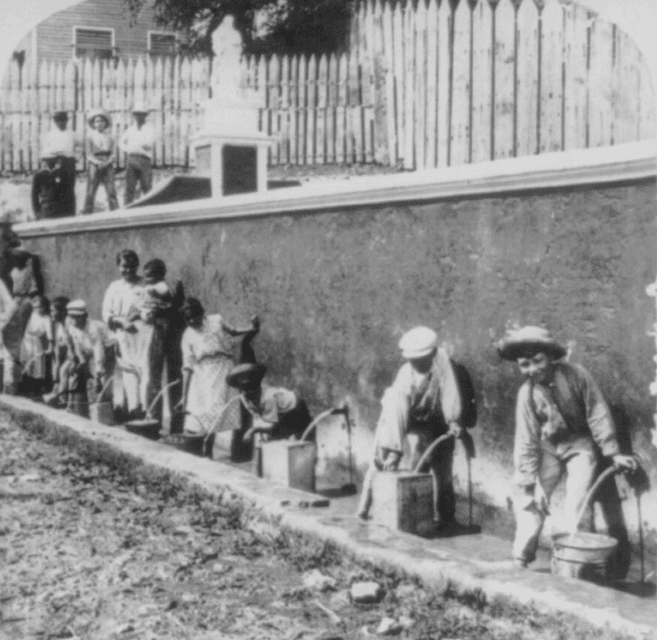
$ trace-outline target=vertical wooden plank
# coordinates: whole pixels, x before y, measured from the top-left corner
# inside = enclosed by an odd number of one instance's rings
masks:
[[[373,161],[374,93],[374,52],[373,41],[374,37],[373,16],[373,4],[365,0],[362,3],[361,21],[365,26],[364,37],[361,37],[361,45],[359,49],[360,78],[361,88],[361,106],[360,113],[363,136],[363,162],[369,163]]]
[[[290,143],[290,135],[289,118],[290,114],[289,95],[289,85],[290,79],[289,75],[290,61],[290,56],[281,56],[281,82],[280,99],[281,101],[280,108],[281,143],[280,148],[281,153],[280,162],[285,165],[289,164],[290,153],[289,149]]]
[[[492,64],[492,23],[493,15],[489,2],[485,0],[479,0],[473,10],[472,23],[472,39],[473,47],[472,70],[472,120],[471,143],[471,162],[480,162],[491,160],[491,156]]]
[[[417,79],[415,71],[416,66],[415,53],[415,18],[412,3],[408,3],[405,8],[404,15],[404,47],[405,81],[403,110],[404,108],[405,143],[403,165],[404,169],[411,170],[416,169],[415,156],[415,116],[416,88]]]
[[[298,66],[298,81],[299,85],[298,106],[298,133],[299,137],[298,154],[298,163],[304,165],[307,161],[307,156],[308,134],[307,126],[308,114],[307,102],[308,98],[308,66],[309,62],[307,57],[300,56]]]
[[[127,80],[126,75],[126,66],[123,61],[119,61],[116,70],[116,91],[114,100],[113,123],[113,127],[115,138],[118,141],[127,126],[127,110],[128,108],[126,95],[127,91],[126,84]],[[117,168],[123,168],[125,165],[124,153],[120,152],[117,144],[115,159]]]
[[[348,73],[348,66],[347,55],[344,53],[340,56],[338,72],[339,76],[338,83],[338,92],[336,114],[336,162],[340,164],[348,161],[347,155],[345,134],[346,128]]]
[[[613,67],[613,34],[612,25],[596,17],[591,20],[590,49],[590,64],[588,76],[589,134],[589,147],[607,146],[612,144],[612,132],[613,112],[612,108],[613,92],[611,81],[611,71]]]
[[[134,102],[147,103],[148,97],[145,90],[146,84],[146,68],[143,56],[139,57],[136,62],[134,72]]]
[[[348,162],[351,163],[362,161],[362,156],[359,157],[359,153],[362,149],[362,138],[360,124],[360,89],[358,59],[356,50],[349,53],[348,80],[348,110],[347,121],[348,125],[347,140]]]
[[[172,60],[170,56],[164,56],[161,80],[158,84],[158,91],[155,97],[156,103],[160,114],[159,118],[160,128],[158,135],[162,135],[162,143],[160,147],[162,151],[161,164],[167,166],[173,166],[173,137],[172,100],[173,88],[172,84],[173,78]]]
[[[172,130],[172,153],[171,162],[176,166],[183,166],[183,160],[180,153],[180,112],[181,88],[181,80],[180,76],[181,66],[181,60],[179,54],[173,59],[172,66],[173,77],[172,82],[171,111],[170,116],[172,120],[171,124]]]
[[[515,29],[515,10],[511,0],[500,0],[495,10],[494,16],[495,26],[495,42],[494,47],[495,55],[494,116],[494,129],[493,133],[494,147],[493,154],[495,159],[514,156],[514,118],[515,104],[514,95]]]
[[[5,172],[9,170],[5,163],[5,152],[8,146],[8,142],[6,138],[7,130],[8,124],[7,126],[6,120],[10,106],[7,103],[8,92],[7,79],[7,68],[5,71],[0,77],[0,171]]]
[[[584,8],[575,4],[564,4],[564,71],[565,72],[563,102],[564,138],[564,150],[586,148],[586,95],[588,44],[588,14]]]
[[[191,60],[186,56],[180,58],[180,90],[179,113],[179,154],[181,166],[189,167],[189,141],[192,135],[190,128],[190,115],[192,107],[191,92]]]
[[[397,2],[394,7],[392,17],[393,21],[392,28],[392,49],[393,53],[394,95],[393,99],[394,109],[396,142],[395,157],[394,163],[396,165],[402,162],[405,151],[405,134],[404,103],[405,72],[404,49],[404,16],[402,12],[401,2]]]
[[[327,95],[327,60],[325,55],[322,55],[319,60],[318,73],[316,132],[316,147],[315,164],[324,164],[326,160],[326,117]]]
[[[614,84],[614,107],[613,144],[619,144],[636,140],[639,96],[637,73],[638,58],[636,46],[629,36],[620,29],[616,29],[616,39],[614,73],[612,80]]]
[[[298,164],[299,152],[299,131],[298,127],[299,111],[298,99],[299,95],[299,55],[293,55],[290,61],[289,88],[289,119],[290,127],[289,131],[290,145],[290,155],[289,162],[294,165]]]
[[[12,120],[12,158],[11,167],[13,171],[22,171],[21,154],[21,116],[22,104],[20,86],[20,69],[15,60],[10,63],[11,72],[11,98]]]
[[[450,124],[450,73],[452,57],[451,40],[451,9],[449,0],[440,0],[438,16],[438,79],[437,83],[438,99],[437,128],[437,145],[438,167],[448,166]]]
[[[268,70],[268,81],[269,93],[267,102],[269,109],[269,133],[275,139],[270,148],[270,165],[276,165],[280,164],[281,153],[280,118],[280,97],[281,65],[278,55],[273,55],[269,61]]]
[[[102,87],[101,82],[101,62],[99,59],[95,59],[92,66],[92,108],[98,108],[102,107],[101,98]]]
[[[532,155],[538,153],[538,82],[539,74],[538,57],[539,49],[538,36],[539,12],[534,0],[523,0],[518,10],[517,21],[517,72],[516,117],[517,121],[516,130],[516,156]]]
[[[420,0],[415,10],[415,55],[415,98],[414,102],[415,118],[414,126],[415,152],[415,167],[419,169],[427,166],[426,156],[427,82],[427,13],[425,0]]]
[[[646,140],[654,138],[657,133],[655,123],[655,111],[656,107],[655,100],[655,95],[651,75],[651,71],[644,58],[640,55],[639,64],[640,73],[639,78],[640,85],[639,90],[640,99],[639,104],[639,140]]]
[[[23,66],[23,86],[26,93],[26,142],[25,140],[26,166],[28,171],[34,171],[37,167],[36,148],[38,144],[38,105],[37,101],[38,91],[36,74],[32,65],[27,64]]]
[[[32,89],[29,76],[29,66],[24,64],[21,74],[21,126],[22,130],[21,135],[21,150],[23,170],[30,171],[31,167],[31,149],[30,151],[32,137],[31,126],[31,100]]]
[[[470,95],[471,80],[470,73],[471,51],[471,11],[469,2],[465,0],[460,0],[454,12],[453,76],[452,89],[452,109],[450,139],[450,166],[468,163],[470,160],[470,116],[471,112]]]
[[[327,164],[334,164],[336,161],[336,115],[338,84],[338,61],[335,54],[331,54],[328,61],[327,86],[326,130],[326,160]]]
[[[390,166],[394,166],[396,162],[396,150],[397,142],[396,137],[394,99],[395,92],[394,79],[394,64],[393,15],[390,2],[385,2],[381,12],[380,39],[381,53],[383,60],[381,64],[385,65],[383,69],[383,93],[382,100],[384,100],[386,137],[385,142],[385,162]]]
[[[425,166],[434,169],[437,165],[437,102],[438,98],[437,91],[438,67],[438,6],[436,0],[429,0],[426,16],[427,51],[426,56],[427,61],[426,70],[426,99],[425,152]]]
[[[539,142],[540,153],[562,150],[562,117],[563,81],[563,8],[560,0],[546,0],[541,14],[542,26],[541,49],[541,67],[540,71],[541,85],[540,101]]]
[[[387,164],[389,160],[388,155],[387,83],[388,68],[389,64],[384,47],[384,9],[380,0],[375,0],[372,5],[373,23],[373,100],[374,134],[373,139],[374,153],[373,160],[378,164]]]
[[[316,127],[317,81],[317,61],[315,56],[311,54],[307,64],[307,90],[306,129],[307,133],[306,138],[306,164],[311,165],[315,163],[316,147],[316,139],[315,135]]]

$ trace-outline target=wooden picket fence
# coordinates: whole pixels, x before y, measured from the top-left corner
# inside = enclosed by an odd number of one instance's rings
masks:
[[[655,104],[649,69],[635,43],[622,31],[569,0],[431,0],[405,3],[362,0],[353,20],[349,50],[341,55],[244,58],[245,74],[252,88],[261,98],[260,128],[275,139],[268,156],[270,164],[378,163],[411,169],[438,167],[572,149],[612,145],[655,137]],[[130,108],[134,101],[146,101],[152,109],[151,120],[160,133],[154,159],[156,166],[191,166],[189,140],[202,124],[201,103],[209,97],[210,60],[204,59],[148,57],[117,62],[70,61],[64,64],[43,62],[34,73],[12,62],[0,90],[0,172],[34,171],[39,165],[40,142],[55,109],[67,109],[80,136],[85,137],[85,117],[92,108],[104,107],[111,115],[117,138],[130,122]],[[123,157],[117,156],[118,167],[123,167]]]

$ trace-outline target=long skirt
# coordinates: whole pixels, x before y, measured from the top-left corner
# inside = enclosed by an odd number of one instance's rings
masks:
[[[225,378],[233,366],[233,360],[225,356],[217,356],[212,358],[204,358],[195,364],[192,374],[187,401],[184,431],[191,434],[206,434],[210,432],[231,431],[238,429],[240,425],[240,404],[236,390],[228,386]],[[230,401],[230,407],[226,406]]]

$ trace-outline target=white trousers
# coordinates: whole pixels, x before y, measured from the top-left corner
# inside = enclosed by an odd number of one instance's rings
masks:
[[[572,445],[564,456],[558,456],[542,449],[539,471],[539,480],[549,500],[562,476],[566,473],[565,523],[567,530],[573,530],[577,516],[591,487],[596,476],[598,461],[597,453],[591,440],[583,438]],[[516,532],[512,555],[517,559],[531,562],[535,559],[540,535],[544,524],[545,517],[538,509],[530,496],[523,496],[517,501],[516,512]],[[591,519],[584,517],[580,528],[586,528]]]

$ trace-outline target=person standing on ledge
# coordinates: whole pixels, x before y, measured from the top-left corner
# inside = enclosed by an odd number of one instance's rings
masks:
[[[88,166],[88,178],[85,202],[83,213],[88,214],[93,213],[96,194],[100,183],[104,185],[107,196],[109,209],[114,210],[118,208],[118,203],[115,184],[113,158],[115,147],[115,143],[110,130],[111,121],[109,116],[103,109],[98,109],[91,112],[87,119],[90,129],[87,135],[86,146],[86,151]]]
[[[402,357],[407,361],[400,369],[391,387],[386,390],[381,401],[382,409],[376,430],[374,459],[365,479],[357,515],[362,519],[367,519],[372,500],[372,483],[376,470],[396,471],[400,464],[405,440],[409,444],[411,451],[410,468],[414,467],[424,452],[435,439],[447,433],[460,438],[464,431],[460,423],[462,412],[462,400],[456,376],[447,352],[438,346],[438,336],[431,328],[419,326],[405,333],[399,342]],[[454,438],[450,438],[437,447],[430,461],[430,467],[436,483],[434,514],[438,531],[447,534],[456,533],[460,527],[455,519],[456,502],[452,476],[452,464],[455,445]]]
[[[57,111],[52,115],[55,126],[44,136],[42,148],[48,149],[51,154],[56,157],[61,168],[59,172],[61,181],[59,188],[60,193],[57,211],[58,215],[47,215],[42,217],[74,216],[76,212],[75,185],[76,177],[76,160],[79,141],[74,132],[67,128],[69,118],[66,111]]]
[[[125,197],[124,202],[126,206],[133,202],[138,181],[143,195],[150,191],[152,184],[152,158],[155,142],[155,133],[151,125],[146,123],[148,111],[142,104],[136,104],[132,110],[134,124],[125,131],[120,140],[119,145],[121,150],[127,153]]]
[[[535,560],[540,534],[549,509],[550,498],[562,475],[567,472],[565,508],[566,526],[570,531],[577,523],[577,516],[597,475],[600,454],[620,469],[637,470],[637,461],[633,456],[621,454],[614,422],[603,396],[592,376],[583,366],[559,361],[566,355],[566,349],[556,342],[548,330],[533,325],[508,332],[497,344],[498,352],[503,359],[516,362],[522,374],[527,378],[519,390],[516,405],[516,425],[514,454],[515,482],[523,491],[516,507],[516,531],[513,554],[516,565],[523,568]],[[611,536],[617,537],[611,529],[625,529],[622,522],[608,522]]]

